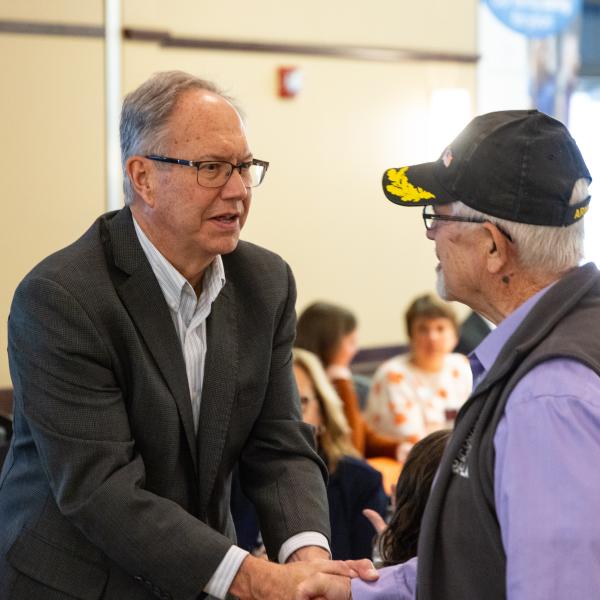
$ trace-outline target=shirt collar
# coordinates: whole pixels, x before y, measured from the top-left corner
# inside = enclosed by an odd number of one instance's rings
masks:
[[[187,288],[195,294],[190,283],[164,256],[154,245],[142,230],[134,216],[133,221],[136,234],[144,252],[157,279],[167,303],[171,309],[177,312],[180,306],[182,293]],[[224,267],[221,255],[217,255],[205,272],[202,295],[207,294],[207,300],[210,305],[216,298],[226,282]]]
[[[505,344],[512,335],[517,329],[535,305],[552,286],[556,282],[553,282],[529,298],[521,305],[504,319],[496,328],[492,330],[474,350],[469,355],[470,359],[476,358],[483,368],[483,372],[487,373],[494,363]]]

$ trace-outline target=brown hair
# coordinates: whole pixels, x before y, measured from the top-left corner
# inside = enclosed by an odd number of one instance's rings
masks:
[[[432,483],[447,442],[451,434],[451,430],[440,430],[430,434],[415,444],[409,453],[400,475],[397,483],[394,514],[379,540],[379,550],[384,566],[388,566],[404,562],[417,555],[417,546],[422,517],[429,495]]]
[[[450,319],[457,335],[459,331],[457,317],[451,306],[430,294],[426,294],[418,297],[412,302],[405,313],[406,331],[409,338],[412,336],[412,327],[416,319],[423,317],[430,319],[441,318]]]
[[[325,302],[317,302],[308,306],[301,314],[297,323],[297,334],[295,346],[308,350],[318,356],[325,367],[327,367],[338,348],[342,337],[354,331],[357,326],[357,320],[353,313],[345,308]]]

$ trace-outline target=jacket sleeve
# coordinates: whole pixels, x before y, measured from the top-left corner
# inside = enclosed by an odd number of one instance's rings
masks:
[[[329,517],[325,481],[327,477],[326,468],[315,452],[313,428],[302,422],[299,397],[292,369],[292,346],[295,335],[295,308],[296,295],[294,279],[290,270],[286,264],[287,289],[275,329],[268,382],[262,410],[241,455],[240,474],[243,489],[257,509],[263,539],[270,558],[276,560],[281,545],[292,536],[303,531],[312,531],[321,533],[330,540]]]

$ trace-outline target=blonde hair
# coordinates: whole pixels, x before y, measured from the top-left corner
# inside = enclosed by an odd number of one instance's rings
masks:
[[[340,459],[345,455],[356,457],[361,456],[352,444],[350,438],[350,428],[344,413],[342,401],[329,380],[319,359],[315,354],[304,349],[293,348],[293,363],[303,369],[309,377],[315,389],[322,413],[324,424],[323,430],[319,436],[318,441],[327,462],[330,473],[334,471]]]

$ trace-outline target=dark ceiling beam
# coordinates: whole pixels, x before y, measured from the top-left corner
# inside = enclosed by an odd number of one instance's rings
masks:
[[[43,22],[21,21],[0,20],[0,33],[4,33],[28,35],[46,35],[68,37],[104,37],[104,26],[77,25]]]
[[[166,31],[129,28],[123,28],[123,38],[129,41],[154,42],[166,48],[182,48],[204,50],[289,54],[359,60],[385,62],[427,61],[461,63],[476,63],[480,57],[476,54],[452,53],[438,51],[412,50],[390,47],[372,47],[368,46],[307,44],[276,42],[235,41],[219,39],[175,36]],[[92,26],[21,21],[0,20],[0,33],[7,33],[27,35],[49,35],[73,37],[104,37],[104,26]]]

